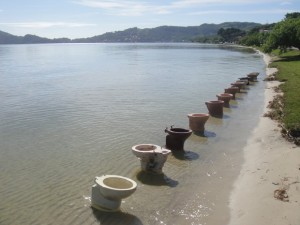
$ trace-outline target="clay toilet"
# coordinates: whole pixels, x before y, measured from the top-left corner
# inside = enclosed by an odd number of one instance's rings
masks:
[[[245,83],[240,81],[236,81],[236,82],[230,84],[234,87],[238,87],[239,88],[239,92],[241,92],[241,88],[242,90],[245,86]]]
[[[253,73],[249,73],[247,76],[250,80],[251,81],[256,81],[257,80],[257,76],[260,74],[257,72],[251,72]]]
[[[249,82],[250,78],[248,77],[242,77],[238,79],[241,81],[244,81],[246,84],[247,85],[251,84]]]
[[[228,107],[230,106],[229,103],[230,101],[233,97],[233,95],[228,93],[224,93],[216,95],[218,99],[219,100],[224,101],[224,107]]]
[[[166,148],[171,150],[174,151],[184,151],[184,144],[187,138],[192,134],[192,130],[181,128],[174,128],[172,125],[171,128],[167,128],[165,129],[165,133],[167,133],[166,140]]]
[[[224,101],[220,100],[215,100],[217,101],[209,101],[205,102],[206,105],[210,115],[213,116],[218,117],[222,117],[223,115],[223,111]]]
[[[189,126],[190,128],[193,132],[203,134],[205,130],[205,124],[209,118],[209,114],[201,113],[192,113],[187,115],[189,119]]]
[[[225,89],[225,93],[228,93],[233,95],[232,99],[235,99],[236,92],[237,94],[239,92],[239,88],[237,87],[230,87]]]

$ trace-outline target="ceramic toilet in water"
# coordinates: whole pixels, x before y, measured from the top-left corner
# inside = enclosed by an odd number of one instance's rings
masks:
[[[187,115],[189,119],[189,126],[192,131],[196,133],[204,134],[205,126],[205,124],[209,118],[210,117],[209,114],[203,113],[192,113]]]
[[[140,161],[142,170],[146,172],[150,172],[160,174],[162,173],[162,169],[166,161],[168,156],[171,152],[170,150],[161,147],[157,145],[151,144],[140,144],[132,147],[132,152]]]
[[[174,128],[172,125],[170,128],[166,128],[165,131],[166,134],[167,132],[166,141],[166,148],[171,150],[172,151],[184,151],[184,144],[187,138],[192,134],[192,130],[181,128]]]
[[[223,115],[223,111],[224,101],[220,100],[215,100],[217,101],[209,101],[205,102],[206,105],[210,115],[213,116],[218,117],[222,117]]]
[[[137,183],[130,179],[122,176],[114,175],[104,175],[99,177],[95,177],[95,183],[92,187],[91,206],[96,209],[104,211],[118,211],[120,207],[122,199],[126,198],[133,194],[137,187]]]
[[[217,100],[220,100],[224,102],[224,107],[229,107],[230,105],[229,103],[230,101],[233,97],[233,95],[228,93],[222,93],[215,96],[219,99]]]

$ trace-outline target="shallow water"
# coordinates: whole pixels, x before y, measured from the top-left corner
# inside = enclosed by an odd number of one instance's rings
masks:
[[[0,45],[0,172],[0,224],[145,224],[227,224],[229,215],[228,200],[233,181],[237,176],[243,160],[242,155],[243,147],[256,124],[262,111],[265,65],[260,55],[245,49],[212,45],[188,44],[55,44],[51,45]],[[250,85],[244,93],[238,95],[236,101],[231,101],[231,108],[225,109],[223,119],[210,117],[206,125],[206,137],[192,135],[185,143],[186,155],[170,155],[163,169],[165,176],[154,176],[141,172],[138,159],[131,153],[131,146],[142,143],[165,144],[165,127],[172,125],[179,127],[188,128],[187,114],[207,112],[204,101],[216,99],[216,94],[222,93],[229,84],[252,71],[260,72],[259,81]],[[90,207],[90,193],[94,178],[103,174],[117,174],[134,179],[138,184],[138,189],[132,196],[124,200],[121,207],[121,212],[112,214],[94,211]]]

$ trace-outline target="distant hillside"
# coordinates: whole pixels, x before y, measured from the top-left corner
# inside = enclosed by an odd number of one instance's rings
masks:
[[[262,25],[257,23],[241,22],[225,22],[227,23],[215,24],[203,24],[199,26],[190,26],[186,27],[172,26],[162,26],[154,28],[147,28],[143,29],[135,28],[130,28],[123,31],[110,32],[92,37],[87,38],[73,39],[73,40],[66,38],[53,39],[43,38],[35,35],[15,36],[11,34],[0,31],[0,44],[23,44],[46,43],[91,43],[114,42],[189,42],[198,37],[200,37],[216,35],[220,28],[235,28],[243,30],[249,30],[253,28]]]
[[[201,36],[209,36],[216,35],[220,28],[235,28],[243,30],[249,30],[253,28],[262,25],[257,23],[239,22],[226,22],[228,23],[216,24],[203,24],[199,26],[180,27],[178,26],[162,26],[154,28],[144,28],[146,29],[133,28],[127,29],[123,31],[110,32],[100,35],[88,38],[74,39],[73,42],[130,42],[189,42],[195,38]]]
[[[67,43],[71,42],[71,40],[67,38],[51,39],[41,37],[34,35],[26,34],[28,35],[22,36],[17,36],[1,31],[0,32],[0,44],[31,44],[50,43]]]
[[[21,43],[21,41],[22,37],[12,35],[8,33],[1,31],[0,32],[0,44],[16,44]]]

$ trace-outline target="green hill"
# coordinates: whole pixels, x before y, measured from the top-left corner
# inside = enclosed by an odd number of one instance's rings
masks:
[[[220,28],[237,28],[243,30],[249,30],[253,28],[261,25],[262,24],[243,22],[226,22],[228,23],[216,24],[203,24],[199,26],[190,26],[186,27],[172,26],[162,26],[154,28],[148,28],[142,29],[136,28],[130,28],[123,31],[110,32],[92,37],[88,38],[75,39],[71,42],[89,42],[87,43],[102,42],[189,42],[198,37],[209,36],[216,35]]]
[[[0,44],[23,44],[46,43],[95,43],[118,42],[190,42],[194,39],[198,37],[202,37],[216,35],[219,29],[222,28],[226,29],[229,28],[235,28],[243,30],[249,30],[253,28],[262,25],[257,23],[241,22],[225,22],[227,23],[215,24],[203,24],[199,26],[190,26],[186,27],[172,26],[162,26],[154,28],[148,28],[142,29],[136,28],[130,28],[123,31],[110,32],[92,37],[75,39],[71,40],[67,38],[50,39],[37,36],[33,35],[17,36],[7,33],[0,31]]]

